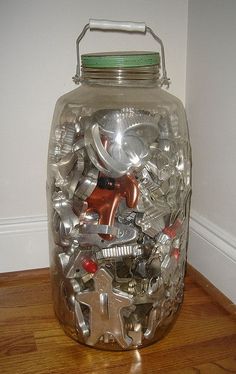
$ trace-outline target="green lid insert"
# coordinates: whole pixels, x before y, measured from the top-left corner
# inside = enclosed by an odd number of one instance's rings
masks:
[[[139,52],[110,52],[85,54],[81,56],[82,63],[82,67],[87,68],[119,68],[140,67],[151,66],[160,64],[160,55],[156,52],[141,51]]]

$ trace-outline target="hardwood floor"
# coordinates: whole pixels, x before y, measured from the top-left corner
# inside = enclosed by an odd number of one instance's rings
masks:
[[[209,374],[236,373],[236,325],[234,316],[224,309],[204,291],[202,287],[188,274],[186,278],[185,296],[184,303],[176,323],[173,328],[163,340],[151,346],[138,351],[118,352],[108,352],[95,350],[78,344],[66,336],[55,319],[51,302],[49,273],[47,269],[5,274],[0,275],[0,374],[88,374],[111,373],[115,374],[138,373]]]

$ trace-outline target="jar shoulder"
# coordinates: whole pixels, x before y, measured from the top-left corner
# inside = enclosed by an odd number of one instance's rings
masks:
[[[104,105],[112,103],[124,106],[125,103],[135,106],[145,105],[154,108],[161,105],[173,110],[173,108],[183,111],[184,107],[180,99],[169,92],[157,86],[132,86],[92,85],[82,84],[73,90],[61,96],[57,101],[57,106],[76,105],[96,106],[96,104],[100,105],[102,101]]]
[[[90,117],[94,113],[103,110],[111,110],[128,109],[143,110],[159,117],[168,122],[173,131],[174,137],[181,137],[188,140],[188,131],[185,111],[182,103],[177,97],[158,86],[135,87],[131,86],[103,86],[82,84],[75,89],[61,96],[58,100],[55,108],[53,122],[54,124],[75,122],[81,117]]]

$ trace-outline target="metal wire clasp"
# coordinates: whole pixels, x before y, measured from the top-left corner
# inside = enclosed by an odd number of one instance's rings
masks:
[[[121,32],[144,33],[144,34],[148,33],[159,43],[161,50],[162,77],[160,78],[160,82],[161,86],[165,86],[169,89],[170,80],[167,76],[166,66],[165,61],[165,56],[164,45],[161,39],[156,35],[152,29],[144,24],[144,23],[116,21],[102,20],[90,20],[90,22],[85,25],[82,31],[78,37],[76,41],[77,60],[76,75],[72,78],[76,85],[80,83],[80,56],[79,45],[88,30],[116,31]]]

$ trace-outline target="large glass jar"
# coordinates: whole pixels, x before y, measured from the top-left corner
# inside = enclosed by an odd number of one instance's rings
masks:
[[[57,102],[54,114],[49,147],[47,188],[51,271],[55,312],[66,333],[79,342],[98,348],[114,350],[126,350],[148,345],[161,338],[172,323],[183,297],[183,292],[189,213],[190,179],[190,147],[185,113],[182,102],[161,88],[163,82],[159,77],[160,56],[157,52],[110,53],[88,54],[82,56],[82,72],[79,82],[79,87],[63,96]]]

